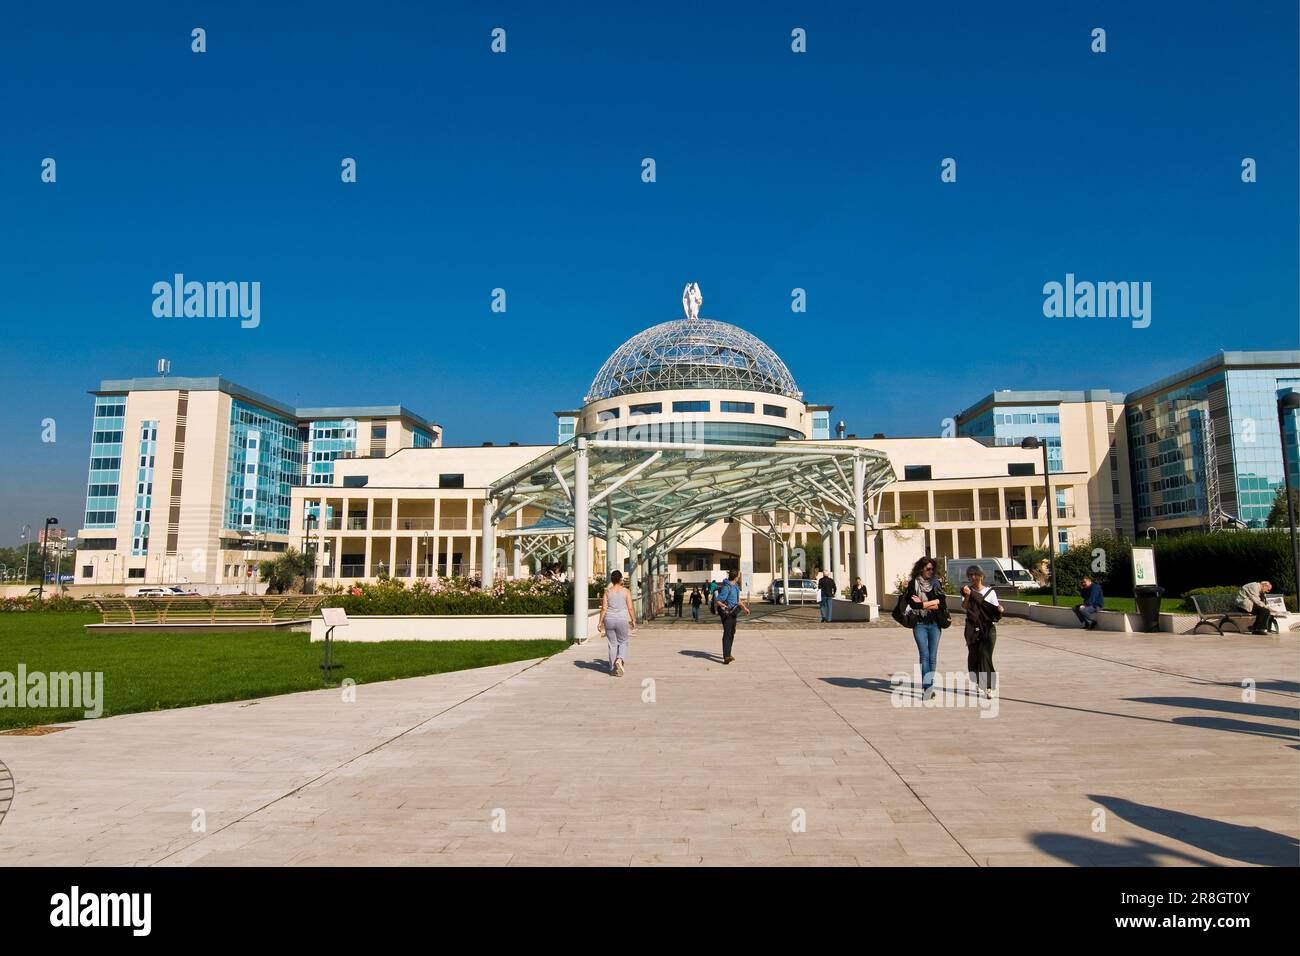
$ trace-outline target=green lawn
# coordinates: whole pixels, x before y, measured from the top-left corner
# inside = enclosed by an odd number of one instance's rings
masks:
[[[0,672],[16,673],[20,661],[29,672],[103,672],[103,716],[266,696],[322,688],[323,644],[311,644],[306,633],[185,634],[176,632],[107,634],[86,632],[83,625],[100,620],[96,613],[8,613],[0,615]],[[447,672],[548,656],[566,648],[566,642],[545,640],[335,643],[331,683],[350,678],[359,684]],[[83,710],[0,707],[0,730],[84,718]]]

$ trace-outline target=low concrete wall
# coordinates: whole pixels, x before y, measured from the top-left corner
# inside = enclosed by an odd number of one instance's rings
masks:
[[[466,640],[571,640],[570,616],[566,615],[407,615],[380,616],[350,616],[348,626],[335,628],[333,639],[340,642],[376,642],[402,640],[435,641]],[[322,618],[316,617],[311,620],[311,638],[312,642],[323,641],[326,629]],[[596,637],[597,610],[589,613],[589,637]]]
[[[858,621],[869,622],[879,617],[880,611],[878,605],[865,603],[855,603],[849,600],[836,597],[832,605],[832,621],[836,622],[845,621]]]
[[[1003,599],[1001,602],[1006,615],[1028,619],[1054,626],[1084,630],[1073,611],[1073,606],[1056,606],[1024,601]],[[1131,633],[1144,633],[1140,615],[1114,611],[1103,610],[1096,615],[1097,630]],[[1160,632],[1187,634],[1192,632],[1197,620],[1195,615],[1161,612],[1159,628]],[[1206,628],[1204,633],[1214,633]]]

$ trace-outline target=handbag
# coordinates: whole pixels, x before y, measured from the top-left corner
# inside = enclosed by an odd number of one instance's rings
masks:
[[[910,627],[907,620],[907,592],[901,592],[898,596],[896,603],[891,613],[892,618],[901,626]]]

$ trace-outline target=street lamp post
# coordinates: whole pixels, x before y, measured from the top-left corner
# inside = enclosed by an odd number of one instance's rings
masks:
[[[1279,436],[1281,444],[1283,468],[1287,499],[1287,518],[1293,554],[1293,569],[1297,600],[1300,600],[1300,544],[1297,539],[1296,505],[1292,488],[1290,463],[1286,432],[1286,415],[1300,409],[1300,392],[1291,391],[1279,398],[1277,402],[1279,429]]]
[[[23,582],[28,583],[30,576],[30,540],[31,526],[25,523],[22,527],[21,538],[25,543],[25,555],[23,577]]]
[[[312,543],[312,533],[318,522],[316,515],[308,513],[305,518],[305,541],[304,548],[306,560],[304,562],[304,583],[303,594],[313,594],[313,580],[315,569],[315,550]]]
[[[46,568],[46,562],[49,538],[49,530],[52,525],[58,525],[58,519],[53,517],[46,517],[44,525],[44,531],[41,544],[41,572],[38,590],[38,601],[43,601],[43,596]]]
[[[1051,580],[1052,594],[1052,602],[1055,607],[1057,601],[1057,582],[1054,570],[1054,557],[1057,545],[1055,538],[1053,515],[1055,506],[1050,483],[1050,467],[1048,459],[1048,447],[1046,441],[1033,437],[1027,437],[1020,442],[1023,449],[1031,450],[1041,446],[1043,454],[1045,501],[1047,512],[1049,539],[1049,576]]]

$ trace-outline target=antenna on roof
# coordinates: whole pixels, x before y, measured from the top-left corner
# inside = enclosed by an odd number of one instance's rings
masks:
[[[170,373],[171,363],[169,359],[161,358],[157,361],[157,373],[164,376]]]

